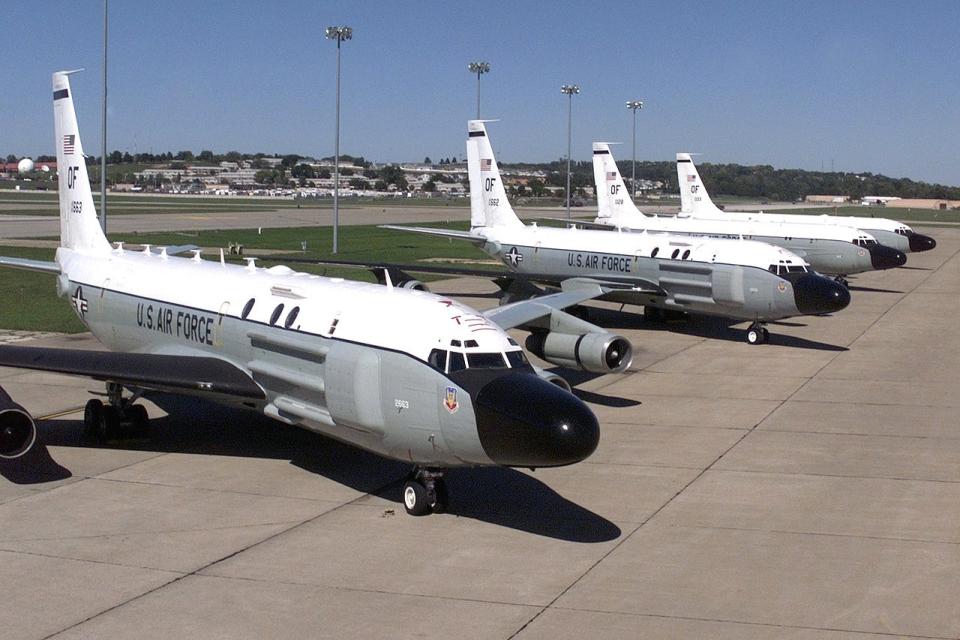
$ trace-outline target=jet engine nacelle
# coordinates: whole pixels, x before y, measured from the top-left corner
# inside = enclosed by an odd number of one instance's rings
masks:
[[[425,283],[415,279],[411,279],[407,280],[401,280],[395,284],[398,288],[407,289],[422,291],[429,291],[429,290]]]
[[[572,392],[571,385],[562,377],[556,374],[534,366],[535,373],[541,378],[561,388],[568,392]]]
[[[598,332],[575,335],[553,331],[547,332],[535,331],[526,339],[526,348],[539,357],[556,365],[583,370],[595,373],[617,373],[626,370],[632,362],[632,347],[629,341],[621,336],[606,332]]]
[[[0,458],[10,459],[22,456],[32,448],[36,440],[36,428],[33,420],[29,413],[21,406],[13,401],[4,390],[0,388]]]

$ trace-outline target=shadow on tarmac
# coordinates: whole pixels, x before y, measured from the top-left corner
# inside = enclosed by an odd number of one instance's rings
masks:
[[[170,415],[152,420],[147,430],[101,444],[93,443],[84,438],[82,420],[61,420],[37,421],[38,441],[35,449],[19,459],[2,461],[0,475],[17,484],[41,484],[71,477],[72,473],[52,458],[47,447],[52,446],[245,457],[289,460],[291,464],[349,487],[359,492],[377,495],[395,502],[402,511],[401,491],[411,465],[389,460],[306,430],[286,426],[253,413],[218,405],[201,399],[163,394],[152,394],[148,397]],[[452,470],[445,476],[450,496],[448,513],[548,537],[577,542],[601,542],[619,537],[620,529],[611,522],[561,496],[539,480],[513,469],[491,467]]]
[[[847,288],[851,291],[868,292],[886,293],[903,294],[903,291],[899,291],[887,289],[862,286],[849,285]]]
[[[664,331],[716,340],[739,342],[746,342],[747,329],[734,328],[733,325],[742,324],[741,320],[711,316],[695,315],[682,319],[659,322],[646,320],[638,313],[590,307],[588,314],[587,321],[612,330],[633,329],[647,331]],[[781,335],[771,330],[769,344],[812,350],[837,351],[848,351],[847,347],[797,337]],[[766,324],[798,327],[805,326],[803,322],[777,321]]]

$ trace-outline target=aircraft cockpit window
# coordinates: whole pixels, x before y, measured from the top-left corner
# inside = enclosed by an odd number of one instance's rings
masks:
[[[508,337],[508,342],[513,346],[519,346],[517,342],[512,338]]]
[[[652,251],[651,253],[651,257],[656,257],[659,251],[659,247],[655,247]]]
[[[497,352],[495,353],[471,353],[467,354],[467,361],[471,369],[484,369],[507,368],[507,364],[502,353]]]
[[[449,373],[465,369],[466,365],[463,354],[458,352],[450,352],[449,356],[448,369]]]
[[[435,369],[442,372],[445,370],[447,352],[440,349],[433,349],[428,356],[428,364]]]
[[[768,268],[769,271],[774,274],[779,274],[779,265],[773,264],[771,264]]]
[[[243,308],[241,314],[241,319],[246,319],[249,315],[252,310],[255,303],[255,298],[250,298],[247,302]]]
[[[690,254],[691,253],[689,249],[683,252],[682,258],[683,260],[687,260],[689,258]]]
[[[528,362],[524,353],[521,349],[516,351],[510,351],[506,352],[506,356],[511,368],[516,368],[526,366]]]
[[[285,328],[290,328],[295,321],[301,308],[297,306],[292,309],[288,314],[284,322]]]
[[[459,340],[451,340],[450,343],[450,345],[456,347],[460,347],[461,345],[461,341]]]
[[[806,272],[806,267],[802,265],[789,265],[785,268],[787,273],[801,273]]]
[[[671,259],[676,259],[678,255],[680,250],[678,249],[676,249],[672,252]]]
[[[280,316],[284,308],[284,303],[279,303],[272,313],[269,322],[272,325],[276,323]]]
[[[479,346],[476,340],[468,340],[464,342],[464,346],[468,348],[475,348]]]

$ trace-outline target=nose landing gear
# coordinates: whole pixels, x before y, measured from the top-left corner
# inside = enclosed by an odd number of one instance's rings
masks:
[[[448,495],[442,470],[417,467],[411,473],[403,486],[403,501],[406,512],[411,515],[422,516],[431,513],[443,513],[446,509],[448,501]]]
[[[748,343],[752,345],[765,343],[769,341],[769,331],[758,322],[754,322],[749,327],[746,334],[746,339]]]

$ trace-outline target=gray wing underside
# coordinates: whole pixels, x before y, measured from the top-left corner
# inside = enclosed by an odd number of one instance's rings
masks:
[[[211,357],[112,352],[36,347],[0,346],[0,366],[46,371],[86,377],[119,383],[123,385],[152,390],[257,400],[264,398],[263,390],[246,372],[225,360]]]

